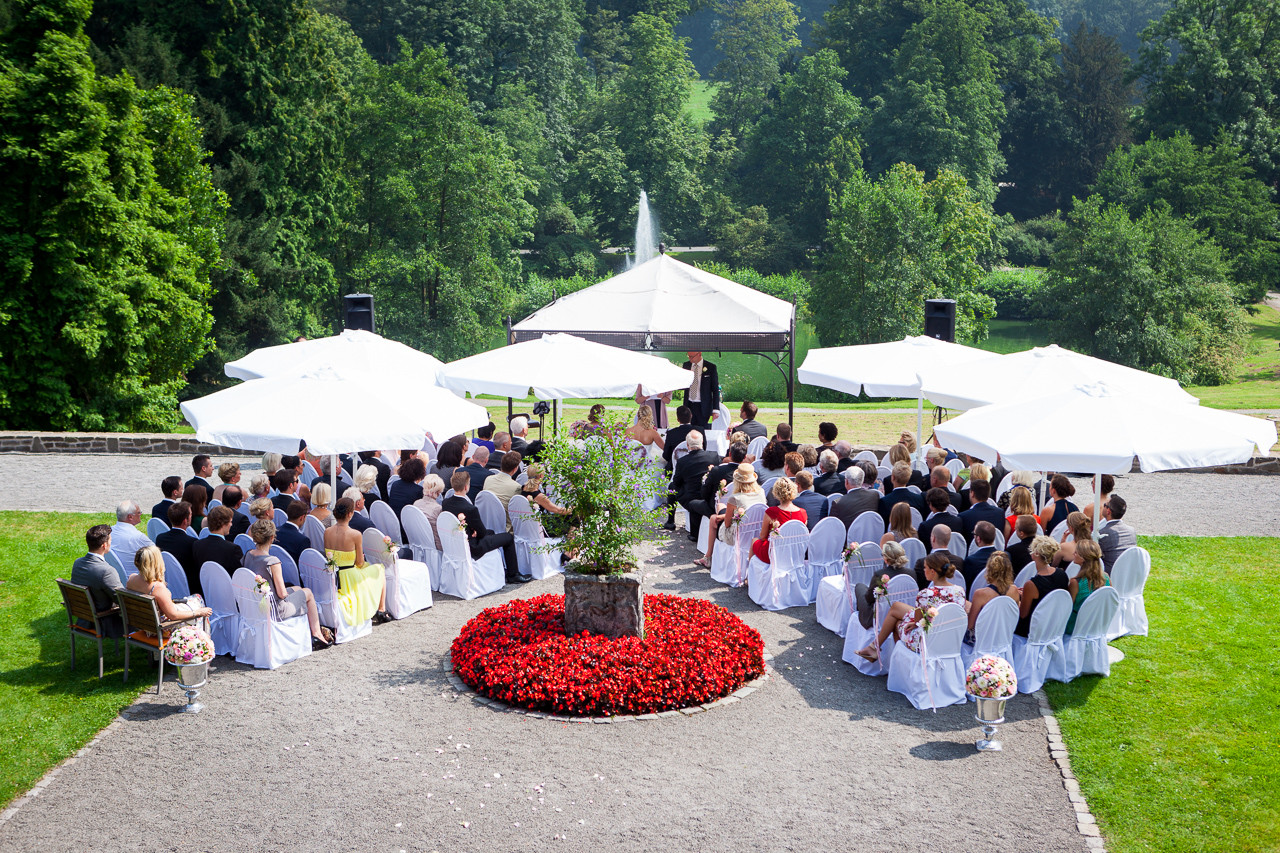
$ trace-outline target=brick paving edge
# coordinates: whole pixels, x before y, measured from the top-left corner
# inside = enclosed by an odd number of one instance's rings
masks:
[[[1075,813],[1078,831],[1091,851],[1105,851],[1105,843],[1095,817],[1090,810],[1077,779],[1071,769],[1068,751],[1061,732],[1061,728],[1054,714],[1046,693],[1041,689],[1033,693],[1039,705],[1039,711],[1045,723],[1047,743],[1049,754],[1061,776],[1066,793]]]

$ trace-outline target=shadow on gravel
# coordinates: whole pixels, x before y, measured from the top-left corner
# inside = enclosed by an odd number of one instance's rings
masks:
[[[925,760],[934,761],[948,761],[969,758],[975,754],[974,746],[968,743],[960,743],[949,741],[932,741],[912,747],[908,752],[914,757]]]

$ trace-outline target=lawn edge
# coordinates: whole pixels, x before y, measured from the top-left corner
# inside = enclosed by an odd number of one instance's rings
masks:
[[[1064,788],[1075,813],[1078,832],[1083,836],[1088,849],[1095,851],[1105,851],[1105,841],[1102,837],[1100,828],[1083,794],[1078,780],[1071,769],[1068,751],[1059,722],[1054,714],[1049,698],[1042,688],[1032,694],[1038,702],[1040,713],[1045,723],[1049,754],[1062,778]]]

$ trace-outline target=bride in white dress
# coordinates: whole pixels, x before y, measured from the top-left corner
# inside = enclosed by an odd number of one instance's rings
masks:
[[[664,442],[663,438],[654,425],[652,409],[646,405],[641,405],[637,411],[635,422],[632,426],[626,429],[626,435],[640,444],[644,450],[644,454],[647,459],[653,459],[660,456],[664,447]]]

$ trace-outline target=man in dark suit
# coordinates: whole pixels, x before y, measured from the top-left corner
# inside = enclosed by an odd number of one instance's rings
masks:
[[[952,489],[951,484],[952,477],[949,469],[944,464],[931,469],[928,482],[929,489],[939,488],[947,493],[949,504],[959,513],[963,507],[959,494]]]
[[[924,514],[924,507],[922,496],[909,490],[907,486],[911,477],[911,466],[904,462],[899,462],[894,467],[891,475],[892,489],[881,498],[879,510],[887,525],[893,506],[900,502],[906,502]]]
[[[474,501],[484,486],[485,480],[495,473],[486,466],[489,460],[489,449],[481,445],[477,445],[472,454],[470,463],[459,468],[458,470],[466,471],[470,476],[471,480],[467,495],[469,500]]]
[[[298,480],[296,472],[291,469],[281,467],[271,478],[272,486],[278,493],[271,500],[275,508],[287,511],[289,504],[297,500]]]
[[[984,570],[990,557],[995,551],[994,543],[996,528],[990,521],[983,520],[976,523],[973,533],[973,541],[976,547],[971,549],[963,561],[961,570],[965,580],[966,590],[971,587],[978,574]]]
[[[741,423],[732,428],[730,432],[741,431],[747,435],[749,440],[767,437],[768,433],[767,428],[756,419],[758,408],[752,401],[744,401],[740,409],[740,414],[743,419]]]
[[[875,488],[865,486],[865,470],[861,464],[856,464],[845,470],[843,476],[846,487],[846,493],[829,507],[828,514],[841,520],[847,532],[854,519],[866,511],[879,511],[880,494]]]
[[[105,556],[111,546],[111,527],[102,524],[90,527],[85,535],[88,553],[74,561],[69,580],[73,583],[88,588],[96,611],[100,612],[117,606],[115,590],[124,588],[118,573],[106,560]],[[123,622],[119,612],[99,619],[104,636],[114,638],[123,637]],[[78,619],[80,627],[92,628],[92,624]]]
[[[663,457],[666,470],[673,470],[673,453],[677,446],[682,442],[686,441],[690,432],[696,431],[702,433],[702,429],[693,425],[691,421],[692,417],[692,410],[684,405],[677,407],[676,414],[678,425],[668,430],[664,439]]]
[[[490,454],[489,460],[486,466],[492,471],[500,471],[502,458],[511,448],[512,439],[508,432],[495,432],[493,439],[495,446],[494,452]]]
[[[199,454],[193,457],[192,466],[195,476],[186,482],[184,486],[199,484],[207,490],[207,501],[212,500],[214,489],[209,483],[207,478],[213,475],[214,467],[211,458],[204,454]]]
[[[925,495],[926,503],[930,511],[926,519],[922,522],[917,531],[918,538],[927,545],[931,542],[930,535],[933,529],[939,525],[947,525],[950,531],[952,525],[956,525],[957,517],[952,515],[947,511],[950,506],[948,499],[948,494],[944,489],[932,488]]]
[[[785,448],[788,453],[797,451],[798,444],[792,440],[792,429],[790,425],[784,422],[778,424],[774,438],[780,442]]]
[[[478,559],[488,552],[501,549],[505,565],[505,579],[507,583],[523,583],[533,580],[532,576],[519,573],[513,534],[504,532],[496,533],[485,527],[473,502],[465,496],[471,481],[468,471],[458,469],[453,473],[450,484],[455,493],[442,501],[442,512],[449,512],[463,519],[472,559]]]
[[[952,530],[945,524],[937,524],[932,530],[930,542],[931,548],[930,554],[940,552],[946,554],[949,562],[957,575],[962,574],[963,566],[962,560],[948,550]],[[925,589],[929,582],[926,578],[924,571],[925,558],[916,561],[914,569],[919,590]]]
[[[183,484],[179,476],[173,475],[163,479],[161,485],[163,499],[152,508],[151,517],[163,520],[167,519],[168,508],[180,499],[183,488]]]
[[[192,516],[192,505],[185,501],[178,501],[169,508],[167,521],[171,528],[156,537],[155,543],[162,551],[173,555],[178,561],[187,577],[190,592],[202,594],[198,578],[199,563],[193,555],[193,546],[198,540],[188,533]],[[192,585],[193,575],[196,581]]]
[[[716,513],[717,494],[722,484],[732,483],[734,472],[739,464],[746,459],[746,446],[740,443],[732,446],[729,453],[720,464],[710,469],[703,480],[699,498],[690,502],[687,508],[691,514],[696,513],[701,517],[708,517]]]
[[[299,562],[302,552],[310,547],[310,541],[302,531],[301,526],[308,511],[307,505],[298,500],[293,500],[285,510],[288,521],[277,528],[276,541],[293,559],[295,563]]]
[[[960,514],[962,532],[968,541],[973,541],[975,528],[980,521],[990,522],[995,529],[1002,530],[1005,523],[1004,513],[990,500],[991,485],[989,481],[978,480],[971,483],[969,491],[972,506]]]
[[[349,526],[362,534],[366,529],[374,528],[373,522],[362,512],[366,507],[363,494],[355,486],[346,488],[341,497],[352,499],[353,505],[353,511],[349,518]]]
[[[233,511],[233,517],[229,533],[227,538],[233,540],[239,535],[247,532],[252,520],[244,511],[245,507],[243,507],[244,494],[240,487],[235,485],[228,485],[223,494],[223,506]]]
[[[697,541],[697,536],[704,513],[700,509],[705,510],[706,505],[701,502],[701,496],[703,481],[709,469],[715,466],[720,460],[715,453],[703,449],[703,434],[697,431],[689,433],[686,439],[690,452],[677,462],[669,486],[669,491],[676,493],[676,501],[689,512],[689,537],[691,541]]]
[[[816,493],[813,487],[814,479],[812,474],[806,470],[801,470],[794,477],[798,493],[792,502],[806,512],[806,525],[811,532],[818,521],[827,516],[828,502],[825,497]]]
[[[704,429],[712,428],[712,421],[718,417],[720,402],[720,388],[716,365],[704,360],[700,351],[688,351],[688,360],[682,366],[694,374],[692,383],[684,393],[684,403],[692,412],[693,424]],[[727,428],[727,423],[718,428]]]
[[[1024,515],[1018,517],[1014,530],[1015,534],[1020,537],[1020,541],[1007,545],[1005,550],[1009,555],[1010,560],[1015,577],[1025,566],[1031,563],[1030,546],[1036,535],[1037,522],[1035,517],[1031,515]]]
[[[819,454],[818,465],[819,474],[814,480],[814,490],[818,495],[829,496],[833,494],[844,494],[845,490],[843,478],[837,472],[838,458],[835,452],[830,450],[824,450]]]
[[[206,562],[215,562],[227,570],[228,574],[232,574],[241,566],[242,556],[241,549],[232,542],[229,537],[235,513],[226,507],[215,507],[210,513],[207,520],[209,532],[205,538],[194,541],[194,554],[196,561],[195,579],[191,581],[191,573],[187,574],[192,584],[192,592],[196,591],[199,579],[199,569]]]
[[[517,416],[512,419],[509,424],[509,430],[511,438],[510,450],[514,450],[521,453],[523,458],[528,458],[527,448],[528,444],[527,439],[529,426],[527,417],[521,416]]]

